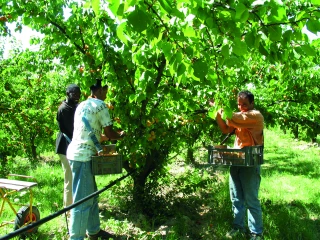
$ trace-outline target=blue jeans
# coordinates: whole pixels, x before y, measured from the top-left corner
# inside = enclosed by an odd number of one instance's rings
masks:
[[[91,198],[79,205],[71,209],[70,226],[70,239],[75,240],[82,240],[86,237],[86,232],[91,235],[98,233],[100,230],[100,224],[98,202],[98,196],[94,196],[96,197]],[[87,162],[73,161],[69,159],[73,179],[72,184],[73,202],[75,203],[80,200],[97,191],[97,187],[94,176],[92,173],[91,161]]]
[[[258,194],[261,180],[260,171],[260,166],[254,167],[243,167],[231,166],[230,168],[229,187],[231,200],[232,204],[232,208],[234,216],[233,227],[244,230],[245,226],[245,221],[246,211],[248,215],[248,226],[251,233],[260,234],[263,232],[262,211],[260,202],[258,198]]]

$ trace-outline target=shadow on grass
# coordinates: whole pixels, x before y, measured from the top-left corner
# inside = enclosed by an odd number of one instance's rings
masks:
[[[217,183],[213,189],[211,180],[203,179],[203,181],[188,185],[189,191],[188,189],[184,189],[178,192],[174,189],[166,193],[166,195],[149,204],[152,206],[158,206],[158,208],[154,210],[154,216],[149,216],[143,215],[127,209],[128,212],[118,209],[118,211],[104,209],[103,213],[104,217],[101,221],[106,221],[110,218],[113,218],[119,221],[127,221],[132,224],[131,233],[128,239],[139,239],[140,235],[134,235],[135,232],[152,232],[156,234],[144,239],[220,239],[218,238],[208,238],[208,236],[217,236],[214,232],[214,230],[220,220],[221,214],[220,208],[213,207],[222,204],[216,199],[212,197],[218,193],[219,189],[228,190]],[[126,202],[127,207],[134,204],[131,202]],[[229,218],[231,218],[231,213],[228,213]],[[229,207],[227,211],[230,211]]]
[[[295,163],[287,161],[283,161],[280,158],[278,162],[276,158],[271,160],[273,161],[265,160],[266,165],[263,165],[263,170],[266,174],[271,175],[274,173],[284,173],[288,175],[300,175],[305,176],[309,178],[319,178],[318,168],[316,164],[315,163],[310,161],[300,162],[295,162]]]
[[[264,164],[263,167],[264,171],[269,172],[269,174],[276,173],[285,173],[291,175],[301,175],[305,176],[309,178],[319,178],[319,167],[317,163],[316,165],[316,160],[307,158],[301,154],[300,156],[293,152],[291,154],[279,152],[275,152],[273,153],[265,154]]]
[[[300,201],[293,201],[289,203],[284,202],[280,204],[275,204],[268,200],[262,200],[262,205],[265,228],[265,239],[277,239],[281,240],[302,239],[315,240],[320,239],[320,221],[319,219],[320,207],[312,204],[305,204]],[[304,231],[300,230],[304,229]]]

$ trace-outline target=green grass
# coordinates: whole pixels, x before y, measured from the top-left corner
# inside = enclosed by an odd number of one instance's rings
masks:
[[[288,136],[282,135],[280,131],[267,131],[266,135],[265,158],[265,163],[262,174],[263,178],[260,193],[263,208],[265,228],[265,236],[269,239],[320,239],[320,222],[319,218],[320,210],[320,183],[319,179],[320,167],[320,152],[319,148],[305,142],[294,140]]]
[[[118,239],[209,239],[225,239],[225,233],[231,228],[232,216],[228,187],[228,168],[207,168],[185,164],[183,160],[186,157],[182,154],[174,159],[168,167],[169,174],[163,177],[153,196],[150,206],[154,213],[153,217],[148,217],[136,212],[131,207],[130,191],[133,184],[129,178],[100,195],[101,224],[103,228],[118,236]],[[294,140],[291,136],[285,135],[277,129],[265,130],[265,162],[262,168],[262,179],[260,191],[260,198],[262,203],[265,239],[312,240],[320,239],[320,180],[320,149],[308,143]],[[39,209],[42,218],[62,209],[63,185],[63,176],[61,166],[57,156],[49,156],[33,170],[26,161],[22,159],[16,160],[11,172],[34,176],[38,181],[38,186],[34,187],[34,201]],[[60,216],[40,226],[39,231],[32,239],[67,239],[67,230],[64,216]],[[110,176],[96,176],[99,190],[121,175],[112,175]],[[196,149],[196,161],[206,161],[206,151],[200,147]],[[0,236],[12,232],[12,225],[0,228]],[[0,220],[8,220],[9,212],[5,211]],[[19,196],[15,198],[22,202],[23,198]]]
[[[10,172],[15,174],[26,175],[34,177],[31,181],[35,181],[39,184],[31,189],[33,196],[33,203],[39,210],[41,219],[42,219],[62,209],[63,209],[63,173],[59,158],[51,153],[51,156],[45,156],[43,162],[40,162],[38,166],[34,168],[24,159],[14,159],[15,162]],[[31,239],[67,239],[67,224],[64,214],[40,226],[38,234]],[[9,198],[11,203],[14,203],[14,209],[19,210],[22,205],[29,205],[30,201],[30,193],[27,189],[26,191],[11,194]],[[13,221],[15,218],[14,212],[10,209],[8,204],[5,202],[3,214],[0,217],[0,221]],[[100,187],[100,188],[112,180],[117,178],[117,176],[104,176],[100,177],[97,177],[97,181]],[[0,237],[13,231],[14,224],[9,224],[0,228]],[[103,192],[102,196],[106,196],[107,192]]]

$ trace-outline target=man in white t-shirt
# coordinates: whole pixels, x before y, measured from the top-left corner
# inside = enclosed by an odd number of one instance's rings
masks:
[[[106,98],[108,87],[101,85],[101,80],[97,80],[96,84],[90,87],[91,95],[87,100],[80,103],[77,108],[74,118],[74,128],[72,140],[67,150],[67,159],[69,160],[71,168],[73,181],[72,190],[74,203],[97,191],[97,188],[94,175],[92,174],[91,161],[91,156],[96,155],[97,151],[94,143],[89,135],[89,131],[82,119],[84,117],[87,119],[95,135],[98,140],[106,140],[106,137],[110,139],[117,140],[122,139],[122,135],[113,130],[113,123],[110,117],[108,109],[104,101]],[[75,240],[83,240],[87,235],[90,240],[99,239],[108,239],[113,236],[100,228],[100,224],[98,202],[98,196],[96,196],[71,209],[70,228],[70,239]]]

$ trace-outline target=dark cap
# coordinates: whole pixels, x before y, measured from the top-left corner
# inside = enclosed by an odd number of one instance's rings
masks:
[[[80,90],[80,87],[77,85],[75,84],[71,84],[67,86],[66,90],[67,94],[68,92],[72,92],[76,90]]]

